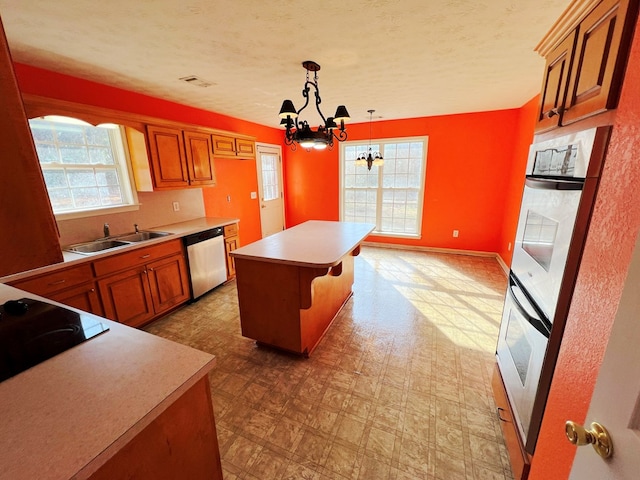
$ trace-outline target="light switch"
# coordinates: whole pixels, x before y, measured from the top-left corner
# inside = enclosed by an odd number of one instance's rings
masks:
[[[252,199],[257,199],[257,192],[251,192],[250,197]]]

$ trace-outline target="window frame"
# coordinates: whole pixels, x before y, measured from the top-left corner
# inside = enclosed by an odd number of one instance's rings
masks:
[[[371,234],[380,237],[414,239],[422,239],[422,222],[424,203],[424,197],[426,189],[426,176],[428,153],[428,136],[417,136],[415,137],[377,138],[362,140],[341,142],[339,154],[339,210],[340,220],[344,222],[345,180],[345,151],[347,147],[360,146],[364,152],[368,151],[369,144],[380,146],[378,150],[384,155],[385,144],[394,144],[418,142],[423,142],[423,152],[422,165],[419,182],[418,196],[416,233],[383,232],[377,229],[381,226],[381,221],[382,195],[385,189],[383,186],[384,170],[384,165],[380,166],[372,166],[372,170],[375,168],[381,169],[382,175],[378,174],[378,186],[376,190],[378,192],[376,206],[376,227]],[[358,168],[367,168],[363,166]]]
[[[125,126],[117,124],[121,143],[117,147],[119,151],[114,155],[116,162],[116,169],[119,175],[120,179],[119,185],[128,201],[126,204],[117,205],[99,206],[83,209],[60,212],[55,212],[52,205],[52,211],[56,220],[62,220],[93,217],[98,216],[139,210],[140,205],[138,198],[134,174],[126,135]],[[64,121],[65,118],[69,119],[75,123],[93,127],[97,126],[81,118],[64,115],[47,115],[45,116],[29,118],[29,120],[39,120]],[[42,173],[44,178],[44,165],[39,162]],[[34,138],[34,148],[36,143]]]

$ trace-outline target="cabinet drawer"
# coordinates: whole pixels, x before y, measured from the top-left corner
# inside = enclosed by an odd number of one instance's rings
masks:
[[[39,295],[46,296],[54,292],[60,291],[93,280],[93,273],[90,262],[78,266],[57,271],[50,273],[37,276],[37,277],[11,283],[12,286]]]
[[[492,379],[492,388],[496,405],[498,409],[501,427],[510,459],[513,475],[515,480],[527,480],[530,468],[530,457],[524,450],[517,427],[513,421],[512,411],[507,397],[502,378],[497,363],[494,368]]]
[[[173,240],[151,246],[140,248],[133,251],[98,260],[94,262],[94,268],[97,276],[101,276],[116,272],[128,268],[145,264],[166,256],[178,253],[182,253],[182,241],[178,239]]]
[[[237,223],[236,223],[224,226],[224,237],[227,237],[237,235],[238,231],[238,227]]]

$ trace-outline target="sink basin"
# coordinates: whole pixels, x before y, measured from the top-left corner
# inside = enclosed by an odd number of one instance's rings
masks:
[[[139,242],[171,235],[172,234],[167,232],[153,231],[139,231],[141,232],[123,235],[116,238],[118,241],[127,242]]]
[[[105,240],[88,242],[80,244],[72,245],[66,248],[66,250],[71,252],[83,254],[87,254],[98,253],[110,249],[123,246],[130,244],[123,241],[108,239],[110,240]]]

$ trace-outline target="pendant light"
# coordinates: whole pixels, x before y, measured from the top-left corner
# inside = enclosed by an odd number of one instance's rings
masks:
[[[378,151],[372,152],[371,144],[372,130],[372,116],[375,110],[367,110],[370,115],[370,135],[368,152],[364,152],[359,154],[355,162],[355,166],[367,166],[370,171],[372,166],[381,166],[384,164],[384,160],[382,156]]]

